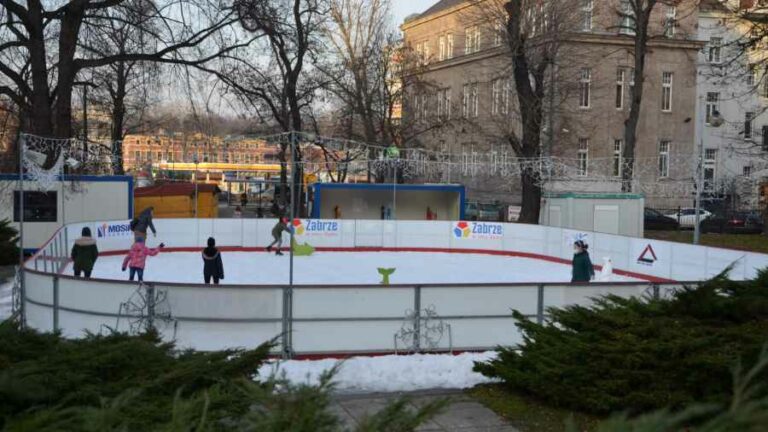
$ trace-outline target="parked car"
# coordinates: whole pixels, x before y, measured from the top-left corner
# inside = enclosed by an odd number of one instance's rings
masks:
[[[650,208],[644,208],[644,230],[675,230],[679,229],[680,225],[677,220],[664,215],[658,211]]]
[[[702,222],[701,229],[703,233],[717,233],[740,234],[758,234],[763,232],[764,224],[759,214],[754,212],[735,212],[727,214],[714,215]]]
[[[670,214],[666,214],[665,216],[670,217],[678,221],[681,228],[693,228],[695,224],[696,217],[696,213],[694,208],[681,208],[678,212]],[[712,215],[712,213],[703,209],[699,209],[699,220],[702,221],[706,219]]]

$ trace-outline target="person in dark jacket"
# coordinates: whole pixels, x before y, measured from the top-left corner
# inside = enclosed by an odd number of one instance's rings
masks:
[[[94,238],[93,240],[90,228],[84,227],[81,232],[81,237],[76,240],[71,250],[71,257],[73,262],[74,275],[79,278],[82,272],[86,278],[90,278],[95,262],[98,257],[98,249]]]
[[[273,242],[269,246],[265,247],[268,252],[271,252],[273,246],[277,245],[276,255],[283,255],[280,250],[282,243],[282,233],[289,231],[287,218],[280,218],[277,223],[272,230]]]
[[[219,280],[224,279],[223,263],[220,251],[215,246],[215,240],[213,237],[209,237],[207,241],[207,247],[202,252],[202,257],[204,265],[203,272],[205,284],[209,284],[212,278],[214,284],[219,284]]]
[[[156,235],[156,230],[153,224],[153,217],[154,207],[148,207],[141,212],[138,217],[134,219],[131,223],[131,228],[134,233],[134,238],[141,238],[146,239],[147,235],[147,230],[150,229],[155,237]]]
[[[589,282],[595,275],[594,269],[588,251],[588,245],[583,240],[579,240],[574,243],[574,255],[572,263],[572,278],[571,282]]]

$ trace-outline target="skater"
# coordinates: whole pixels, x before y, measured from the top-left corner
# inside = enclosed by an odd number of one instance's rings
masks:
[[[79,277],[83,273],[85,278],[90,278],[95,262],[98,257],[98,250],[96,242],[92,237],[90,228],[84,227],[81,232],[81,237],[76,240],[71,250],[71,256],[73,263],[74,276]]]
[[[207,247],[202,252],[202,257],[204,265],[203,272],[205,284],[210,284],[212,278],[214,284],[218,285],[220,280],[224,278],[223,263],[220,251],[215,246],[215,240],[213,237],[209,237],[207,241]]]
[[[156,237],[156,230],[153,223],[153,219],[154,207],[150,206],[142,211],[137,218],[133,219],[130,224],[130,227],[134,234],[135,239],[141,238],[146,240],[147,232],[148,227],[152,231],[154,236]]]
[[[339,205],[336,205],[334,208],[334,219],[341,219],[341,210]]]
[[[164,246],[164,243],[160,243],[159,248],[150,248],[146,246],[143,238],[136,238],[135,242],[130,249],[128,254],[124,259],[122,266],[122,271],[126,271],[126,268],[129,268],[129,280],[133,281],[135,276],[138,276],[138,281],[143,283],[143,275],[147,256],[156,256]]]
[[[242,209],[240,206],[236,206],[233,216],[235,218],[242,218]]]
[[[582,240],[577,240],[574,244],[574,255],[572,265],[572,282],[588,282],[593,278],[595,274],[592,262],[591,262],[588,251],[588,245]]]
[[[262,207],[260,206],[258,206],[256,211],[257,217],[258,218],[260,219],[264,217],[264,212]]]
[[[273,227],[272,231],[273,241],[270,245],[266,247],[267,252],[271,252],[272,246],[277,245],[276,251],[276,255],[283,255],[280,250],[282,243],[282,233],[289,231],[287,218],[280,218],[277,224]]]
[[[240,199],[241,207],[246,208],[247,206],[248,201],[248,197],[246,192],[244,192],[240,195]]]

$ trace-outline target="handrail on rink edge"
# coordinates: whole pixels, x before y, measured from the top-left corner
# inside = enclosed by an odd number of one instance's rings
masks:
[[[658,298],[684,285],[693,285],[700,282],[652,281],[630,282],[598,282],[587,284],[553,283],[444,283],[376,285],[326,285],[318,284],[292,285],[227,285],[209,286],[202,284],[163,282],[147,282],[145,289],[165,290],[169,296],[189,296],[185,301],[201,299],[225,302],[229,299],[215,297],[216,289],[224,296],[253,295],[273,295],[276,303],[272,314],[260,314],[250,310],[235,316],[208,314],[200,310],[179,310],[173,317],[179,328],[180,342],[196,348],[194,338],[196,326],[219,326],[219,331],[243,331],[243,327],[272,327],[276,330],[266,339],[251,342],[262,342],[284,332],[292,336],[282,338],[280,350],[285,356],[306,355],[368,354],[393,351],[391,336],[400,323],[418,328],[424,316],[423,297],[440,289],[440,295],[451,297],[454,290],[465,299],[477,295],[491,299],[475,311],[462,307],[460,300],[453,304],[448,313],[438,317],[453,327],[455,346],[430,348],[418,343],[422,333],[416,332],[414,344],[421,347],[421,351],[458,351],[491,349],[500,344],[505,344],[504,340],[474,343],[473,338],[462,335],[463,327],[503,325],[506,333],[516,332],[510,309],[522,305],[524,296],[528,301],[524,315],[541,323],[547,319],[546,307],[585,302],[588,296],[615,292],[619,295],[645,295]],[[25,261],[25,273],[35,276],[33,283],[40,283],[36,294],[45,293],[46,301],[30,297],[24,291],[22,303],[41,309],[49,310],[52,324],[38,329],[60,331],[69,336],[87,326],[76,323],[96,320],[111,326],[116,320],[146,318],[145,314],[120,314],[116,307],[112,311],[75,304],[59,286],[64,281],[70,289],[74,280],[79,284],[93,284],[94,294],[101,290],[131,293],[140,285],[128,281],[92,278],[87,280],[61,273],[69,262],[67,226],[59,228],[43,247]],[[342,346],[318,349],[307,345],[306,340],[294,340],[293,334],[312,332],[308,327],[326,328],[331,332],[348,332],[356,327],[380,327],[391,331],[384,344],[359,348]],[[382,307],[380,313],[350,309],[328,315],[318,309],[306,310],[306,299],[312,292],[325,291],[324,295],[335,296],[342,301],[366,295],[369,303],[379,301],[383,290],[401,294],[401,302]],[[490,296],[497,296],[509,306],[500,312]],[[405,316],[404,304],[414,313],[409,322]],[[67,314],[65,329],[60,326],[60,314]],[[297,302],[303,302],[303,309],[295,312]],[[407,305],[402,302],[402,296],[409,298]],[[462,293],[461,289],[470,289],[475,292]],[[66,301],[62,305],[61,294],[65,295]],[[565,296],[574,297],[566,304]],[[577,292],[588,292],[583,297]],[[149,316],[153,308],[147,307]],[[562,304],[556,302],[562,296]],[[115,253],[123,251],[105,251]]]

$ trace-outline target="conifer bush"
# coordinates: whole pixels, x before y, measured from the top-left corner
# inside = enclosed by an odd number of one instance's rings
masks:
[[[600,414],[621,411],[636,413],[667,407],[676,409],[694,402],[715,403],[728,399],[731,388],[730,366],[738,360],[754,362],[762,346],[768,339],[768,272],[763,271],[753,280],[741,283],[728,280],[727,271],[696,288],[685,288],[670,299],[625,299],[614,296],[601,297],[590,307],[575,306],[549,310],[551,322],[540,325],[514,311],[515,318],[524,335],[523,343],[518,347],[499,347],[497,359],[475,365],[475,370],[489,377],[499,378],[512,389],[529,394],[555,405]]]
[[[14,265],[19,263],[19,249],[17,244],[19,240],[18,231],[11,226],[11,222],[7,219],[0,220],[0,265]]]

